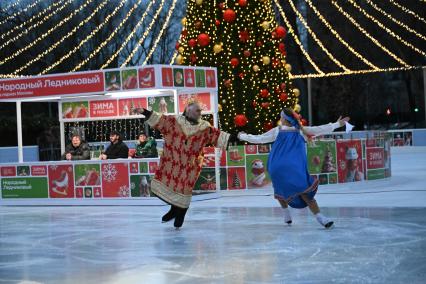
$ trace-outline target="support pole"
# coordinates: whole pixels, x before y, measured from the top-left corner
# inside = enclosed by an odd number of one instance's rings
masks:
[[[17,123],[17,129],[18,147],[18,162],[21,163],[23,162],[23,148],[22,129],[22,120],[21,105],[21,101],[17,101],[16,104]]]

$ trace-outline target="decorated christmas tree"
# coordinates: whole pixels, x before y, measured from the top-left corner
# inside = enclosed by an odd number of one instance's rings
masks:
[[[277,25],[274,14],[271,0],[221,0],[217,1],[199,0],[188,0],[187,13],[186,17],[182,19],[183,28],[180,39],[176,46],[178,53],[175,64],[218,67],[220,126],[223,130],[231,132],[244,131],[255,134],[262,133],[274,127],[279,120],[280,112],[283,107],[290,107],[300,112],[298,102],[299,90],[293,89],[289,77],[291,67],[286,61],[286,54],[284,40],[286,33],[286,28]]]

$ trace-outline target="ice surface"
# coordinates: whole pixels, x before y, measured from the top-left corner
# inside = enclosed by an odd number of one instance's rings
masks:
[[[227,283],[423,283],[426,276],[426,191],[424,184],[426,169],[426,147],[407,150],[396,150],[393,156],[393,177],[389,180],[366,182],[360,187],[353,184],[321,187],[318,197],[323,213],[335,220],[336,226],[330,230],[323,229],[307,210],[291,210],[294,223],[291,227],[284,224],[281,209],[270,195],[271,191],[252,191],[243,196],[237,192],[227,193],[220,199],[192,203],[182,230],[174,231],[172,223],[161,224],[161,217],[169,208],[165,206],[152,206],[44,207],[0,207],[0,283]]]

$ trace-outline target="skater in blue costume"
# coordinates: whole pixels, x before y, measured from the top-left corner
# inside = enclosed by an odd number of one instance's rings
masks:
[[[321,214],[317,203],[314,197],[318,188],[318,179],[314,179],[308,172],[306,149],[305,142],[315,136],[331,133],[335,129],[345,125],[345,122],[349,121],[348,117],[342,118],[340,117],[337,122],[314,127],[303,127],[299,119],[299,115],[289,108],[285,108],[281,113],[281,125],[261,135],[252,135],[241,132],[237,135],[239,139],[245,141],[256,144],[273,143],[270,155],[268,161],[268,171],[271,177],[274,190],[274,195],[281,205],[284,211],[284,215],[285,223],[291,224],[292,220],[288,205],[294,208],[304,208],[308,206],[316,218],[318,222],[326,228],[330,228],[333,224],[333,221]]]

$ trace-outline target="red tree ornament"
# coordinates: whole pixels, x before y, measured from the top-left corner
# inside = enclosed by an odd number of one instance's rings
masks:
[[[281,52],[285,52],[285,45],[282,41],[281,43],[279,43],[278,47],[280,51]]]
[[[282,26],[278,26],[275,31],[278,38],[284,38],[286,36],[286,32],[287,32],[285,28]]]
[[[239,0],[238,3],[240,7],[246,7],[247,5],[247,0]]]
[[[235,21],[236,17],[236,15],[235,11],[231,9],[228,9],[224,11],[223,15],[223,19],[227,22],[231,23]]]
[[[280,86],[281,90],[285,90],[286,86],[286,84],[284,82],[280,84]]]
[[[270,103],[268,102],[264,102],[261,104],[262,108],[267,109],[269,107]]]
[[[257,47],[261,47],[263,45],[262,41],[257,41],[256,44]]]
[[[194,63],[192,64],[196,63],[197,59],[197,57],[195,53],[191,54],[190,57],[191,63]]]
[[[222,10],[224,9],[224,3],[222,2],[218,4],[218,8]]]
[[[266,89],[262,89],[260,93],[261,97],[263,98],[267,98],[269,95],[269,91]]]
[[[220,25],[220,21],[218,20],[216,20],[215,23],[216,26],[219,26]]]
[[[231,59],[230,62],[231,66],[235,68],[236,67],[239,65],[239,61],[237,57],[236,59],[235,57]]]
[[[271,130],[274,126],[272,122],[268,122],[264,123],[263,127],[265,131],[267,131]]]
[[[244,50],[243,54],[244,54],[245,57],[250,57],[251,56],[251,52],[248,50]]]
[[[258,105],[256,101],[253,100],[252,103],[252,105],[254,108],[258,106],[256,105]]]
[[[245,43],[249,40],[250,36],[248,31],[246,30],[242,31],[240,31],[239,34],[239,38],[241,42]]]
[[[188,35],[188,31],[186,30],[182,30],[181,34],[183,38],[187,36]]]
[[[197,45],[197,40],[195,39],[191,39],[188,41],[188,45],[193,48]]]
[[[235,116],[234,121],[235,125],[238,127],[244,127],[248,122],[248,121],[247,117],[243,114],[239,114]]]
[[[279,97],[280,100],[284,102],[288,99],[288,95],[285,93],[281,93]]]
[[[175,46],[176,50],[178,50],[180,46],[179,42],[177,42]]]
[[[208,34],[203,33],[199,35],[198,36],[198,43],[201,47],[205,47],[205,46],[209,45],[210,41],[210,38]]]
[[[227,88],[231,87],[232,83],[233,82],[229,79],[225,79],[227,80],[224,80],[224,86]]]

